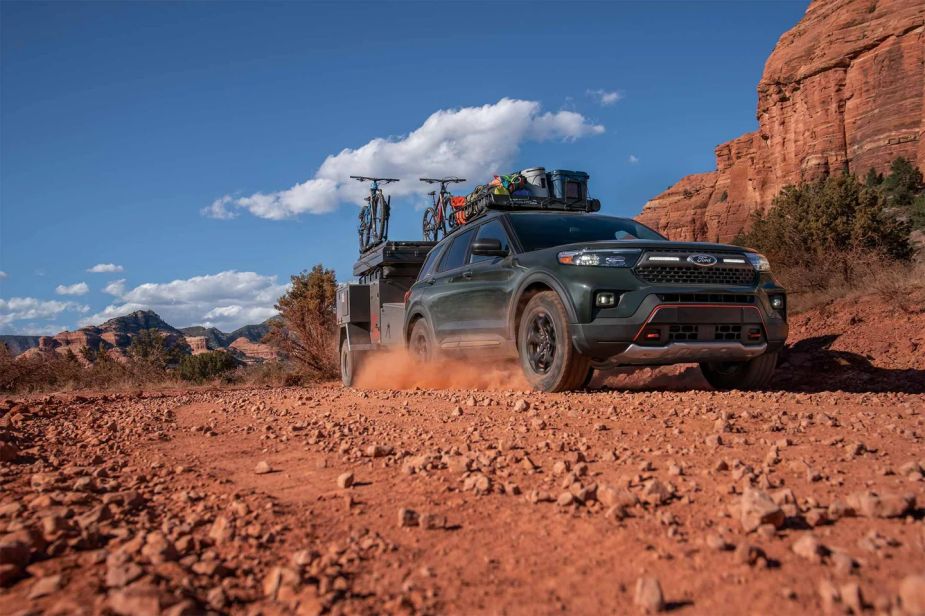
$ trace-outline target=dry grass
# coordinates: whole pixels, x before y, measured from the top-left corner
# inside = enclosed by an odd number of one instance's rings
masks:
[[[778,267],[775,274],[788,291],[789,311],[797,314],[839,299],[876,294],[905,313],[914,314],[925,310],[925,261],[902,262],[885,259],[875,253],[866,252],[836,255],[826,264],[810,270],[804,267]]]

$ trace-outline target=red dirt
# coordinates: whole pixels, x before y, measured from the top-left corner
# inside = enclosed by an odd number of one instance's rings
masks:
[[[344,389],[331,383],[312,388],[230,389],[46,396],[0,403],[0,437],[11,460],[0,463],[0,600],[4,613],[394,613],[634,613],[637,579],[658,579],[666,608],[683,614],[808,613],[862,609],[884,613],[914,613],[915,592],[925,592],[912,576],[925,570],[923,417],[925,380],[920,333],[907,341],[903,331],[923,332],[925,315],[893,315],[877,299],[839,304],[793,318],[793,349],[783,361],[778,382],[770,391],[719,393],[706,390],[695,368],[683,367],[608,377],[602,390],[554,395],[503,389],[502,378],[474,370],[469,390],[422,389],[435,378],[385,360],[376,377],[401,375],[406,390]],[[778,504],[764,502],[763,527],[740,514],[744,489],[765,491]],[[402,508],[418,512],[422,526],[399,527]],[[868,326],[863,333],[845,326],[853,317]],[[339,476],[353,473],[353,486],[339,487]],[[273,471],[258,475],[260,461]],[[655,391],[666,383],[680,391]]]

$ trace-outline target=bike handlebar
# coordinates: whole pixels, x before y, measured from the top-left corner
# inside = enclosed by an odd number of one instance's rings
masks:
[[[440,179],[434,178],[419,178],[420,181],[427,183],[439,183],[443,184],[456,183],[460,183],[468,181],[464,178],[452,177],[449,178],[444,178]]]
[[[361,176],[348,176],[352,179],[355,179],[359,181],[368,181],[386,184],[400,181],[399,179],[391,178],[380,178]]]

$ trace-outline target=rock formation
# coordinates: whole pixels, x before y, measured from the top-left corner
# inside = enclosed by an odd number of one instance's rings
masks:
[[[895,158],[902,156],[924,168],[925,160],[925,3],[914,0],[813,0],[801,21],[781,37],[766,64],[758,89],[758,130],[716,147],[716,171],[688,176],[647,203],[637,219],[676,240],[728,241],[748,225],[752,212],[766,210],[783,186],[815,179],[834,171],[847,170],[863,176],[871,167],[882,173]]]
[[[215,328],[190,327],[179,330],[162,320],[155,312],[149,310],[135,312],[124,316],[113,318],[98,326],[87,326],[73,332],[67,331],[51,336],[0,336],[0,342],[7,343],[14,356],[25,358],[50,353],[66,354],[71,352],[84,362],[83,351],[88,348],[95,351],[101,347],[114,359],[125,359],[133,337],[143,330],[156,329],[164,335],[168,345],[184,344],[189,346],[192,353],[197,354],[224,349],[245,363],[255,363],[277,359],[277,353],[270,347],[259,342],[269,329],[269,321],[260,324],[244,326],[230,333],[225,333]]]

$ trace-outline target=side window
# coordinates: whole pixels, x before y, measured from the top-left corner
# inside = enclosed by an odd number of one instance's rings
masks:
[[[475,229],[470,229],[460,235],[454,239],[444,253],[437,271],[442,272],[457,268],[464,265],[469,245],[475,233]]]
[[[426,259],[419,273],[417,280],[422,280],[432,274],[434,268],[437,260],[437,258],[442,251],[443,246],[438,246],[431,250]]]
[[[502,249],[510,251],[510,242],[507,234],[502,224],[499,220],[495,219],[484,224],[479,227],[476,239],[498,239],[501,243]],[[470,258],[470,263],[476,263],[497,258],[498,257],[472,255]]]

